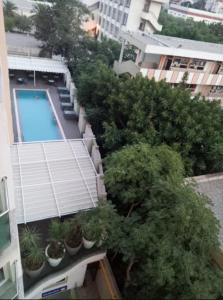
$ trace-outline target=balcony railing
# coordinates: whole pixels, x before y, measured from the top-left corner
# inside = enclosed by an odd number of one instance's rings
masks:
[[[0,182],[0,251],[4,250],[7,246],[9,246],[11,241],[10,232],[9,213],[8,197],[7,184],[7,178],[5,177],[4,176]]]

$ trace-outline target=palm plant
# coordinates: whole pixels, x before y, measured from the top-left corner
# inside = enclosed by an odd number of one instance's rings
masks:
[[[63,244],[64,232],[62,224],[57,220],[52,220],[49,226],[49,236],[50,244],[48,249],[48,253],[49,257],[57,259],[62,257],[64,253],[64,246]]]
[[[25,227],[22,232],[20,240],[21,250],[24,263],[24,266],[29,270],[33,271],[37,270],[43,265],[45,257],[44,256],[44,252],[42,247],[41,246],[41,236],[35,228],[33,228]]]

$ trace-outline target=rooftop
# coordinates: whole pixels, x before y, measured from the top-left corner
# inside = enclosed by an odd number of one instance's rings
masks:
[[[97,188],[96,186],[97,174],[85,144],[85,140],[60,140],[62,141],[38,142],[13,144],[11,147],[11,152],[13,172],[14,177],[17,220],[18,224],[36,221],[38,220],[71,214],[84,209],[88,209],[96,206],[98,201]]]
[[[212,204],[210,207],[213,212],[220,223],[220,229],[219,240],[221,244],[222,249],[223,247],[223,173],[219,173],[215,174],[212,174],[200,176],[193,177],[193,178],[197,184],[197,190],[201,193],[205,195],[211,200]]]
[[[136,32],[122,32],[121,35],[126,40],[135,45],[145,52],[150,53],[168,55],[172,55],[207,59],[214,60],[218,60],[223,61],[223,44],[210,43],[192,40],[174,37],[155,34]]]
[[[27,34],[17,33],[7,32],[6,35],[6,42],[8,47],[14,47],[33,48],[39,48],[42,44],[41,42],[36,39],[33,35]]]
[[[65,74],[69,73],[69,71],[67,67],[64,63],[64,62],[60,60],[43,58],[37,57],[26,57],[20,56],[8,55],[8,68],[11,70],[15,70],[36,71],[45,72],[58,73]]]

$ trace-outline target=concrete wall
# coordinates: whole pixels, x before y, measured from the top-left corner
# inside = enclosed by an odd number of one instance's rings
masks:
[[[107,195],[104,183],[104,177],[102,161],[100,152],[95,137],[91,128],[91,125],[87,122],[86,115],[85,111],[83,107],[79,107],[79,117],[78,126],[81,134],[85,140],[85,143],[93,162],[95,169],[97,173],[97,188],[98,196],[99,200],[106,200]]]
[[[58,288],[62,286],[67,286],[67,289],[71,289],[77,287],[81,287],[83,284],[87,267],[88,264],[98,261],[104,258],[106,254],[107,253],[103,252],[102,253],[90,256],[60,271],[59,271],[55,274],[50,275],[39,282],[25,294],[25,299],[41,299],[42,297],[42,293]],[[65,277],[65,281],[61,283],[59,281],[63,280]]]
[[[2,8],[2,1],[0,1],[0,181],[5,175],[7,178],[7,184],[9,207],[10,228],[11,236],[11,242],[10,246],[0,253],[0,268],[8,264],[12,267],[11,273],[13,273],[13,265],[17,260],[17,276],[20,277],[22,273],[18,239],[18,234],[16,222],[15,211],[14,192],[13,183],[13,179],[11,163],[10,147],[10,143],[13,142],[12,115],[11,117],[11,105],[9,87],[6,45],[4,27],[3,13]],[[21,297],[22,295],[22,286],[21,288]]]

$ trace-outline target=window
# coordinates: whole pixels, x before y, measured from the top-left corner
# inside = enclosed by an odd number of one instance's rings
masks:
[[[107,4],[105,4],[103,13],[106,14],[107,10]]]
[[[223,86],[212,86],[211,91],[210,89],[210,94],[219,95],[223,93]]]
[[[117,9],[113,8],[112,15],[112,19],[115,19],[116,15],[116,10]]]
[[[104,28],[105,23],[105,19],[103,17],[102,22],[102,28]]]
[[[117,37],[119,33],[119,28],[117,27],[115,27],[115,34],[114,32],[115,37]]]
[[[119,5],[122,5],[123,7],[124,1],[125,0],[120,0]]]
[[[112,15],[111,14],[111,6],[109,6],[108,11],[108,16]]]
[[[105,28],[107,32],[109,27],[109,22],[107,20],[106,22],[106,27]]]
[[[206,63],[207,62],[199,59],[192,59],[192,60],[189,65],[189,68],[193,69],[202,70],[204,69]]]
[[[140,23],[139,28],[139,30],[144,31],[145,29],[145,25],[146,23],[143,19]]]
[[[150,0],[146,0],[143,10],[145,12],[149,12],[150,4],[151,3]]]
[[[100,12],[104,11],[103,10],[103,3],[102,3],[100,8]]]
[[[119,9],[118,11],[117,18],[117,22],[120,22],[122,13]]]
[[[112,23],[110,26],[110,33],[113,34],[114,29],[114,25]]]
[[[101,23],[101,17],[99,17],[99,26]]]
[[[122,25],[126,25],[128,17],[128,14],[126,13],[124,13],[123,18]]]
[[[173,62],[172,63],[171,67],[183,68],[187,68],[189,62],[189,58],[174,58]]]
[[[130,7],[131,1],[132,0],[126,0],[125,5],[126,7]]]

